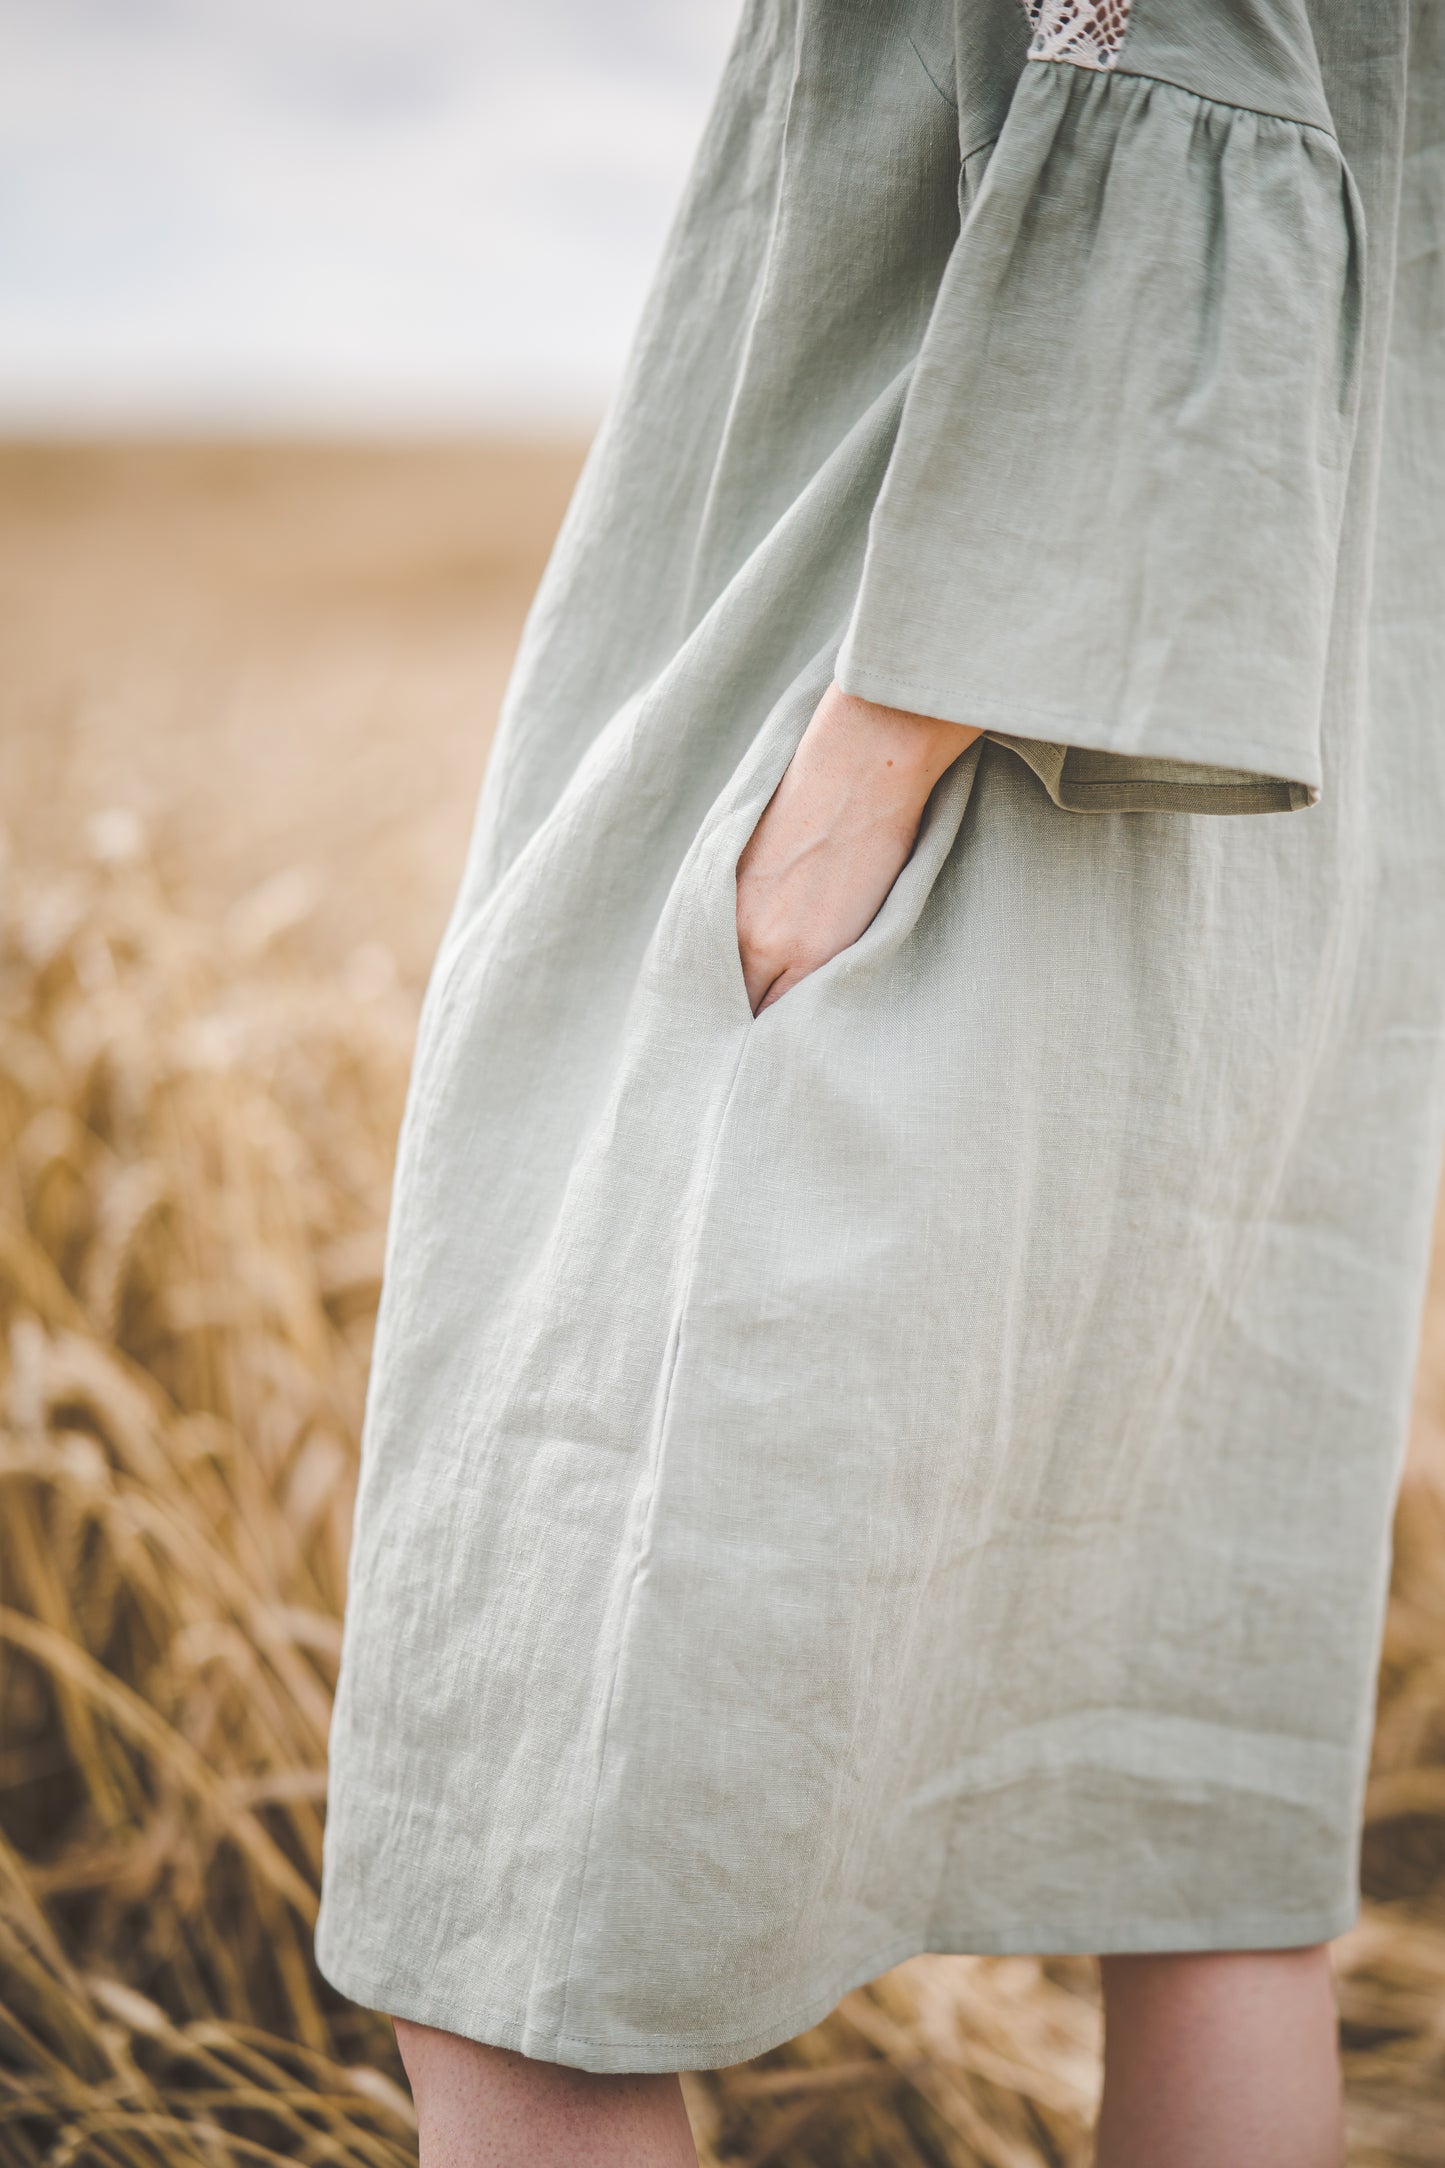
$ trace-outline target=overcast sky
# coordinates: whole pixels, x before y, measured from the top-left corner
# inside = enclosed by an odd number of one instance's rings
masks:
[[[569,427],[595,420],[614,378],[725,52],[739,0],[213,0],[0,0],[0,429]]]

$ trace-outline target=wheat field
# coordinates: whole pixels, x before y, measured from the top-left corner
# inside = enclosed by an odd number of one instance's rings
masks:
[[[388,2025],[325,1987],[309,1954],[356,1448],[393,1147],[421,976],[456,870],[497,687],[576,455],[476,447],[391,454],[36,452],[0,456],[0,600],[17,633],[0,702],[0,777],[8,842],[0,905],[0,2163],[17,2168],[295,2162],[398,2168],[415,2158],[415,2122]],[[851,1996],[822,2027],[752,2065],[685,2081],[706,2168],[1084,2167],[1098,2084],[1100,2023],[1091,1966],[1080,1960],[923,1958]],[[1353,2163],[1362,2168],[1445,2160],[1445,1273],[1431,1295],[1385,1647],[1360,1925],[1337,1947]]]

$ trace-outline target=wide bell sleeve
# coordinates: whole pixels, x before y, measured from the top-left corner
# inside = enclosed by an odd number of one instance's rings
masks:
[[[995,141],[964,162],[965,211],[904,405],[901,427],[873,514],[861,583],[836,670],[846,692],[981,728],[1028,760],[1059,804],[1072,808],[1247,812],[1303,808],[1318,798],[1338,548],[1354,440],[1362,236],[1355,192],[1318,89],[1303,11],[1282,7],[1251,45],[1249,7],[1053,0],[1031,9],[1037,32]]]

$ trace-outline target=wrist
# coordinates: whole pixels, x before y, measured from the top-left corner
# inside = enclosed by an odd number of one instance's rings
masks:
[[[898,785],[911,784],[926,796],[942,773],[982,734],[979,729],[889,706],[844,692],[834,683],[821,702],[812,726],[843,744],[851,744],[868,762],[880,762],[894,773],[892,779]]]

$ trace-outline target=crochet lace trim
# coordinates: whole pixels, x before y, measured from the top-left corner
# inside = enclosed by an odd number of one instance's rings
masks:
[[[1066,63],[1086,69],[1109,71],[1116,66],[1129,23],[1130,0],[1022,0],[1034,33],[1029,49],[1029,58]]]

